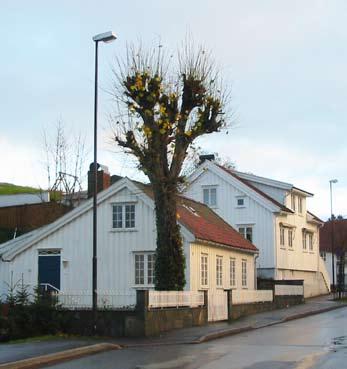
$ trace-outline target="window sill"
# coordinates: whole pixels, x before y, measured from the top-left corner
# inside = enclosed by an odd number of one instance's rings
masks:
[[[303,250],[303,253],[308,253],[308,251],[307,250]]]
[[[244,290],[248,290],[248,287],[243,286],[242,289]]]
[[[292,248],[288,248],[288,251],[294,251],[294,249]]]
[[[246,208],[246,206],[244,205],[242,206],[237,206],[234,208],[239,209]]]
[[[149,285],[135,285],[131,286],[131,288],[139,290],[141,290],[154,289],[155,287],[155,285],[153,284]]]
[[[280,249],[285,250],[286,250],[286,247],[282,246],[280,246]]]
[[[209,286],[200,286],[200,290],[209,290]]]
[[[118,228],[114,228],[110,230],[111,233],[126,232],[138,232],[138,229],[136,228],[122,228],[116,229]]]

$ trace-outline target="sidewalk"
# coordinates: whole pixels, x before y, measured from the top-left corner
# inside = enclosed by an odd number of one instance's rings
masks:
[[[92,346],[98,346],[101,342],[117,344],[123,347],[136,347],[149,345],[153,346],[181,344],[196,344],[239,333],[273,325],[340,308],[347,307],[347,303],[332,301],[330,296],[322,296],[317,298],[307,299],[305,304],[295,306],[284,309],[256,314],[241,318],[231,323],[225,322],[212,323],[206,326],[179,329],[167,332],[158,337],[148,338],[102,338],[102,337],[86,339],[59,339],[48,342],[25,343],[13,344],[0,344],[0,363],[11,362],[35,357],[39,355],[50,353],[55,354],[59,357],[63,355],[66,349],[78,348],[80,351],[83,347],[86,355],[88,350],[92,350]],[[39,356],[36,360],[40,360]]]
[[[183,344],[202,343],[210,340],[227,336],[280,323],[291,320],[328,311],[342,307],[347,307],[347,303],[332,301],[330,295],[307,299],[305,304],[298,305],[283,309],[256,314],[241,318],[231,323],[225,322],[220,322],[212,323],[202,327],[184,328],[167,332],[158,337],[139,339],[133,339],[123,338],[115,340],[117,343],[126,347],[134,347],[144,345],[160,345]]]

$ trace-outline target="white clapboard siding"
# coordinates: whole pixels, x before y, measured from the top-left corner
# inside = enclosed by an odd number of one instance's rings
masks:
[[[298,295],[303,295],[304,291],[304,287],[303,286],[293,285],[275,285],[275,295],[278,296],[282,296],[289,295],[287,296]]]
[[[273,291],[271,290],[233,290],[232,293],[232,305],[243,304],[261,302],[272,302],[273,300]]]
[[[204,306],[204,293],[196,291],[157,291],[149,290],[149,301],[148,306],[151,308],[177,307],[182,307],[184,306],[191,307]]]
[[[222,218],[236,229],[240,226],[250,224],[253,228],[253,242],[260,252],[257,262],[257,266],[263,268],[273,268],[275,264],[274,239],[274,214],[256,201],[247,196],[247,206],[243,208],[237,208],[236,205],[237,196],[245,195],[244,193],[218,175],[209,170],[207,170],[202,174],[192,183],[188,187],[185,192],[186,196],[201,202],[203,202],[203,186],[217,186],[217,207],[213,208]]]

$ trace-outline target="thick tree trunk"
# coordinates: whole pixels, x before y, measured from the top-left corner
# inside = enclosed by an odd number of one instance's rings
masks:
[[[185,283],[185,276],[184,272],[185,266],[185,260],[183,250],[183,245],[179,226],[177,223],[176,186],[168,184],[164,182],[156,183],[152,184],[153,188],[156,210],[157,242],[155,269],[155,288],[158,290],[183,290]]]

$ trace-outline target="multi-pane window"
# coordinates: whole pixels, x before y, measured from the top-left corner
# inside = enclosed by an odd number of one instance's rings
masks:
[[[223,274],[223,259],[221,256],[217,256],[216,259],[216,285],[220,287],[223,283],[222,284]]]
[[[201,285],[203,286],[207,286],[208,284],[208,255],[206,254],[202,254],[201,257]]]
[[[296,211],[296,196],[293,194],[291,194],[291,207],[294,212]]]
[[[237,205],[237,207],[244,207],[245,205],[245,198],[243,197],[237,197],[236,201]]]
[[[135,257],[135,284],[138,285],[143,285],[145,280],[144,271],[145,273],[145,255],[143,254],[136,254]]]
[[[113,228],[123,228],[123,206],[121,205],[113,205]]]
[[[155,259],[155,254],[147,254],[147,283],[150,284],[154,284],[154,277]]]
[[[253,241],[253,231],[252,227],[239,227],[239,233],[243,235],[244,237],[245,238],[251,242]]]
[[[247,260],[243,259],[242,260],[242,287],[247,287]]]
[[[134,228],[135,226],[135,205],[133,204],[129,204],[131,205],[125,205],[125,228]]]
[[[309,251],[313,251],[313,235],[312,233],[308,233],[308,239],[309,247]]]
[[[210,187],[212,188],[204,188],[203,191],[203,203],[209,206],[216,206],[217,204],[217,189],[214,187]]]
[[[293,246],[293,231],[292,229],[288,229],[288,246],[292,248]]]
[[[298,211],[301,215],[303,211],[303,200],[301,196],[299,196],[298,199]]]
[[[302,242],[303,250],[306,251],[307,249],[307,240],[306,233],[304,230],[302,233]]]
[[[235,258],[230,258],[230,286],[232,287],[236,286],[236,263]]]
[[[135,228],[135,204],[114,204],[112,208],[112,220],[113,228],[120,229],[125,228],[129,229],[130,228]]]
[[[285,245],[285,231],[284,227],[281,226],[280,229],[280,245],[283,246]]]
[[[136,254],[135,255],[135,285],[153,285],[154,283],[154,272],[155,258],[155,254],[153,253],[138,253]]]

